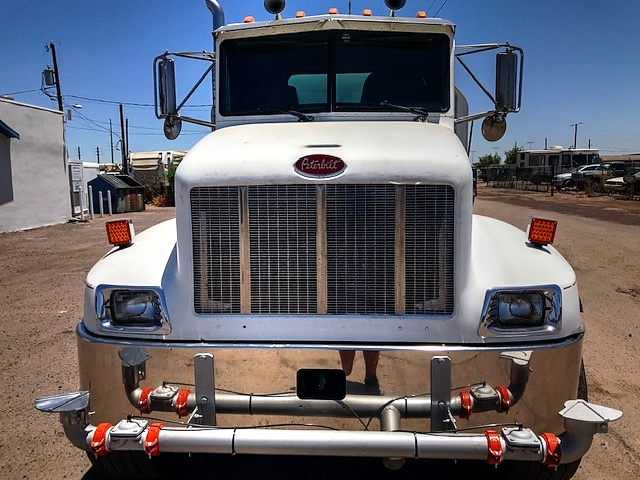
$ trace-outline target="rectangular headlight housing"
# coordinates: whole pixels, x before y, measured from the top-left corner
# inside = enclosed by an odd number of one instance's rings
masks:
[[[498,324],[504,327],[519,326],[525,327],[532,326],[540,326],[544,323],[546,310],[545,309],[545,298],[542,292],[497,292],[492,301],[496,303],[493,307],[497,312],[497,318]]]
[[[161,320],[161,315],[160,300],[155,292],[142,290],[138,291],[134,290],[115,290],[111,293],[109,306],[111,314],[111,319],[114,325],[135,326],[151,327],[160,326]]]
[[[96,289],[96,299],[97,329],[106,332],[117,332],[122,334],[131,333],[145,333],[166,334],[171,331],[167,310],[162,290],[156,287],[138,287],[126,288],[102,285]]]
[[[552,334],[560,328],[562,303],[561,289],[554,285],[536,287],[492,289],[487,292],[485,299],[481,321],[478,332],[481,337],[513,336],[519,336],[537,334]]]

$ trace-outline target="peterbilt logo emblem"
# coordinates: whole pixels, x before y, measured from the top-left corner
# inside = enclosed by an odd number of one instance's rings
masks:
[[[341,158],[325,154],[312,154],[299,158],[296,162],[294,167],[297,172],[305,176],[320,177],[329,177],[339,175],[347,166]]]

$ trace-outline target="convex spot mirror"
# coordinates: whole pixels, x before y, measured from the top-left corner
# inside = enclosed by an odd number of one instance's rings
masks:
[[[504,135],[506,131],[506,118],[498,114],[487,116],[482,123],[481,129],[483,138],[488,141],[493,142],[500,140]]]

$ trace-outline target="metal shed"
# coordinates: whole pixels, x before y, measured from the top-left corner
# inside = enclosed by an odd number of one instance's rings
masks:
[[[128,212],[141,211],[145,209],[144,198],[144,186],[128,175],[122,174],[102,174],[87,183],[92,190],[93,202],[95,211],[100,211],[100,203],[102,197],[102,207],[104,212],[109,212],[109,201],[111,201],[111,211],[114,213],[124,213]]]

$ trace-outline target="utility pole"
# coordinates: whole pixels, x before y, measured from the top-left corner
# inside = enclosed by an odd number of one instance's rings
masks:
[[[114,162],[114,155],[113,136],[112,123],[111,119],[109,119],[110,131],[110,140],[111,160],[112,165]]]
[[[100,153],[99,146],[96,147],[97,162],[99,165],[100,161]]]
[[[577,123],[569,125],[573,127],[574,127],[574,139],[573,148],[576,149],[577,147],[577,136],[578,126],[583,124],[581,123],[583,122],[579,122]]]
[[[78,156],[78,160],[81,160],[81,150],[79,145],[77,148]]]
[[[57,60],[54,42],[50,42],[49,46],[45,48],[51,51],[54,72],[53,72],[55,80],[56,92],[58,104],[58,109],[62,112],[64,111],[63,107],[61,91]]]
[[[125,131],[124,118],[123,106],[121,103],[119,106],[120,119],[121,133],[121,152],[123,173],[128,174],[127,157],[127,151],[128,151],[126,143]]]

